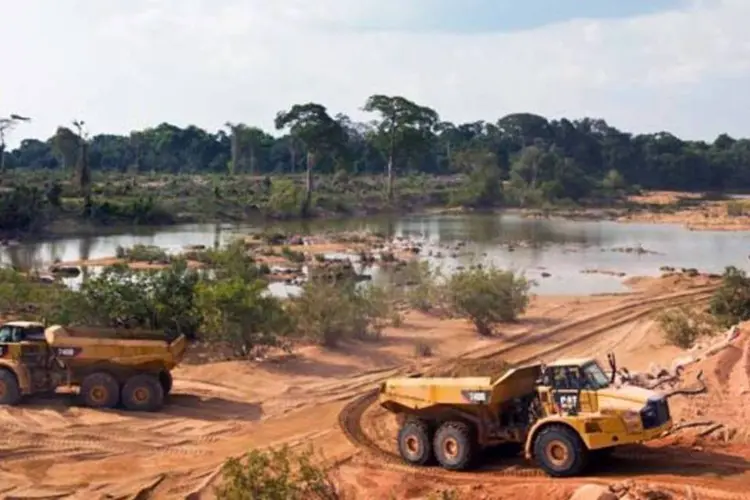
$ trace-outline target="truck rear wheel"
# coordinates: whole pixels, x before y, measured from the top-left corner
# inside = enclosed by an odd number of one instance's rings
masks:
[[[159,379],[154,376],[146,374],[141,374],[134,376],[127,380],[122,390],[122,402],[126,409],[133,411],[157,411],[163,406],[164,400],[164,392]]]
[[[425,465],[433,459],[432,444],[430,438],[428,426],[423,422],[416,420],[409,420],[404,423],[399,432],[398,437],[398,445],[400,454],[405,461],[413,465]]]
[[[120,397],[120,389],[117,380],[110,374],[103,372],[98,372],[86,376],[81,383],[79,395],[84,405],[94,408],[113,408],[118,405]]]
[[[0,369],[0,405],[15,405],[21,400],[21,393],[19,385],[15,375],[6,369]]]
[[[462,470],[470,467],[472,463],[477,450],[477,444],[475,440],[470,426],[462,422],[446,422],[440,426],[435,435],[433,443],[434,451],[436,457],[441,466],[450,470]]]
[[[534,443],[534,456],[541,468],[549,475],[555,477],[567,477],[579,475],[587,466],[588,451],[578,435],[570,428],[558,425],[552,425],[542,429],[536,437]]]

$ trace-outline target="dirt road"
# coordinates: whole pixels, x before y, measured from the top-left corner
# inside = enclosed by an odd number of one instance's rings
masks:
[[[352,345],[335,352],[307,346],[296,355],[260,363],[224,362],[182,366],[175,373],[175,391],[165,411],[157,414],[135,414],[116,411],[95,411],[74,406],[65,396],[34,400],[18,407],[0,409],[0,496],[18,498],[159,498],[210,497],[212,474],[227,457],[240,454],[253,447],[312,444],[339,466],[343,484],[360,498],[382,498],[393,492],[397,498],[415,498],[437,485],[473,489],[479,479],[496,493],[510,498],[524,484],[550,498],[567,493],[578,481],[552,481],[520,460],[490,462],[486,470],[465,474],[448,474],[443,471],[411,469],[392,459],[393,427],[388,418],[371,405],[371,389],[388,377],[401,373],[432,370],[460,352],[477,359],[501,357],[511,361],[568,353],[602,353],[613,347],[622,362],[637,369],[632,360],[653,359],[660,351],[666,360],[673,353],[654,334],[650,315],[669,304],[706,300],[708,287],[668,293],[654,288],[629,296],[536,299],[525,318],[516,325],[508,325],[496,339],[480,339],[463,320],[440,320],[419,314],[408,314],[404,326],[388,330],[382,342]],[[737,449],[708,452],[719,443],[704,445],[704,451],[657,450],[653,456],[623,457],[618,470],[604,470],[593,482],[611,482],[614,477],[632,477],[678,489],[696,481],[698,498],[737,498],[738,484],[750,478],[743,456],[750,455],[738,442]],[[415,344],[429,342],[435,353],[435,358],[415,358]],[[746,380],[750,375],[747,349],[733,366],[747,366]],[[697,471],[712,471],[711,477],[697,477]],[[659,453],[668,453],[668,462]]]

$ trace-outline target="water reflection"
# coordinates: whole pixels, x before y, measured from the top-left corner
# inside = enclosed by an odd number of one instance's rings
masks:
[[[649,224],[620,224],[604,221],[583,221],[526,219],[513,215],[464,214],[459,215],[433,215],[283,222],[264,225],[199,224],[162,228],[143,228],[126,233],[68,238],[0,248],[0,263],[23,269],[43,269],[56,259],[67,261],[114,256],[117,246],[127,247],[138,243],[158,245],[170,252],[178,252],[188,245],[212,246],[226,242],[239,235],[262,230],[277,230],[302,234],[313,234],[334,230],[363,230],[376,231],[389,236],[408,236],[429,242],[424,252],[441,253],[446,257],[429,259],[449,270],[476,262],[491,262],[502,267],[520,270],[539,281],[538,293],[598,293],[624,290],[619,278],[595,274],[581,274],[582,269],[598,269],[618,271],[631,275],[656,275],[663,265],[700,269],[720,273],[727,264],[744,268],[749,264],[750,234],[746,232],[716,232],[690,231],[678,226]],[[660,254],[627,254],[609,251],[615,247],[640,246]],[[375,282],[384,279],[382,274],[376,270],[372,272]],[[452,246],[459,241],[468,243],[458,251]],[[85,278],[96,270],[82,269]],[[549,278],[541,278],[541,272],[551,273]]]

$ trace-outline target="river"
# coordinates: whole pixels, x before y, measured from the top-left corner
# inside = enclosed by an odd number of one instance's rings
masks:
[[[623,224],[610,221],[577,221],[558,219],[526,219],[514,214],[463,214],[458,215],[417,215],[280,223],[263,227],[255,225],[202,224],[140,229],[114,234],[74,237],[28,243],[0,249],[0,264],[29,268],[43,268],[56,259],[66,261],[114,256],[117,246],[127,247],[138,243],[159,246],[175,253],[187,245],[212,245],[216,242],[225,242],[240,234],[272,228],[303,234],[334,230],[372,230],[390,235],[422,238],[441,245],[463,241],[467,244],[456,258],[451,257],[452,250],[439,249],[446,257],[432,260],[448,270],[475,262],[491,262],[501,267],[521,271],[538,283],[534,290],[541,294],[587,294],[625,291],[624,277],[581,272],[587,268],[625,273],[626,277],[640,275],[659,275],[659,267],[696,268],[702,271],[719,273],[728,265],[750,268],[750,232],[691,231],[678,225],[642,224]],[[625,253],[612,250],[625,247],[639,247],[655,253]],[[376,281],[384,279],[384,273],[374,270],[373,275]]]

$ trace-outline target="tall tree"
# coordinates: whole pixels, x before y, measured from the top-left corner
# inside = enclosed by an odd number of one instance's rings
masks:
[[[226,125],[230,131],[230,161],[228,166],[229,174],[232,175],[238,174],[240,170],[241,154],[241,129],[244,125],[227,122]]]
[[[297,138],[306,147],[306,196],[302,211],[304,215],[309,214],[314,187],[312,171],[318,161],[324,156],[340,151],[344,148],[346,139],[345,133],[340,124],[329,115],[325,106],[315,103],[308,103],[304,104],[296,104],[287,111],[281,111],[276,115],[275,126],[277,130],[288,129],[291,135]]]
[[[422,146],[437,123],[439,119],[437,112],[428,107],[421,106],[401,96],[390,96],[375,94],[368,98],[364,107],[365,111],[378,113],[380,117],[377,127],[377,141],[379,148],[387,156],[387,197],[391,201],[393,193],[393,181],[394,159],[398,151],[408,153]]]
[[[11,114],[10,116],[0,118],[0,173],[4,173],[5,167],[6,134],[13,130],[20,122],[29,122],[31,118],[15,114]]]
[[[69,168],[75,168],[80,149],[79,136],[69,128],[61,126],[57,128],[56,132],[53,138],[53,147],[55,152],[61,163],[61,169],[66,170]]]
[[[75,120],[73,124],[77,131],[78,142],[79,146],[78,158],[76,172],[76,180],[82,196],[84,200],[84,214],[87,216],[91,215],[92,206],[91,183],[91,174],[89,162],[89,135],[85,128],[85,122],[81,120]]]

